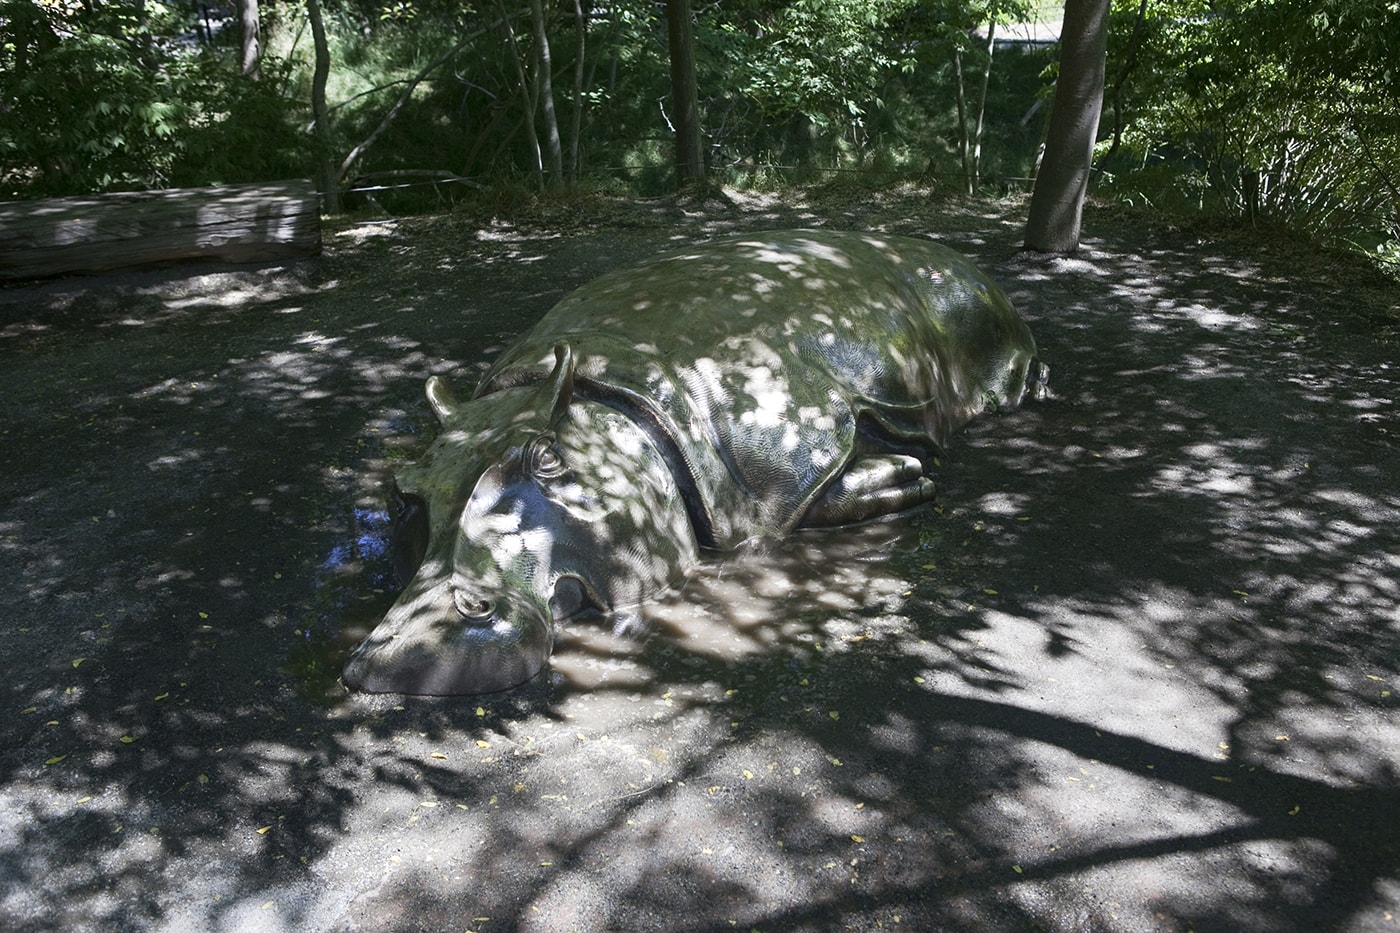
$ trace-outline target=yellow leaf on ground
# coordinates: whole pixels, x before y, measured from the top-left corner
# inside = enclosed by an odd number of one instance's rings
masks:
[[[272,826],[270,824],[257,829],[256,833],[260,835],[264,835],[271,830]]]
[[[79,657],[71,661],[71,666],[76,669],[87,659],[84,657]]]
[[[489,742],[482,740],[476,740],[477,747],[482,748],[490,748]]]
[[[53,765],[59,763],[65,759],[67,755],[49,757],[44,763],[47,765]]]
[[[124,735],[119,738],[120,742],[124,744],[129,744],[133,743],[138,740],[130,735]]]
[[[851,840],[857,844],[866,842],[863,836],[853,834],[850,837]]]

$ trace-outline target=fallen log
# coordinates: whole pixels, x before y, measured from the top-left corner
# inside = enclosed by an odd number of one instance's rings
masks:
[[[243,263],[300,258],[317,255],[321,247],[319,197],[311,181],[298,180],[234,186],[177,189],[0,203],[0,280],[19,280],[169,263],[193,259]]]

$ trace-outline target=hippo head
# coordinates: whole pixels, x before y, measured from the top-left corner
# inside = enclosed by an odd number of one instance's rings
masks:
[[[568,346],[559,346],[550,379],[538,386],[509,388],[459,404],[451,399],[440,382],[429,381],[429,397],[446,430],[421,462],[401,476],[405,489],[393,492],[395,563],[407,586],[378,627],[357,648],[345,665],[344,681],[354,689],[436,695],[474,694],[504,690],[531,679],[546,665],[553,646],[556,623],[592,609],[622,619],[627,608],[677,582],[697,558],[694,537],[675,482],[653,440],[630,418],[608,407],[576,398],[573,389],[574,360]]]

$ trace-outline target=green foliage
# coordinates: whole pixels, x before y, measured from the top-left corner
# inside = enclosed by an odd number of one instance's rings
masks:
[[[901,68],[909,52],[893,49],[883,39],[892,20],[912,6],[912,0],[798,0],[769,10],[766,16],[718,22],[711,33],[710,48],[722,74],[732,75],[732,91],[749,99],[763,114],[779,118],[801,114],[818,126],[827,127],[842,119],[860,121],[868,109],[879,104],[878,90],[891,70]]]
[[[10,57],[0,77],[5,122],[0,128],[0,167],[10,195],[53,194],[312,174],[315,155],[308,130],[312,52],[300,6],[263,4],[264,57],[257,82],[236,75],[235,26],[209,36],[189,7],[119,0],[64,7],[39,0],[0,0],[0,56]],[[974,64],[982,53],[967,33],[976,23],[1014,15],[1018,5],[1000,0],[738,0],[696,6],[702,114],[710,167],[732,183],[772,185],[837,170],[874,170],[889,176],[957,170],[951,50],[961,43]],[[528,4],[520,0],[461,3],[444,0],[341,0],[324,5],[333,63],[330,75],[333,163],[367,141],[344,181],[423,171],[513,184],[536,170],[524,122],[541,120],[539,108],[528,114],[518,74],[536,66]],[[646,0],[582,3],[588,14],[582,87],[573,89],[578,27],[570,0],[545,5],[553,61],[556,107],[566,134],[575,105],[583,111],[578,156],[583,173],[618,178],[649,194],[668,189],[672,163],[667,46],[660,6]],[[993,69],[985,165],[1023,174],[1038,127],[1006,129],[1031,104],[1038,82],[1032,72]]]
[[[226,54],[182,40],[192,24],[179,10],[153,2],[82,7],[9,0],[0,9],[5,35],[0,72],[0,194],[53,195],[202,184],[283,176],[294,173],[301,160],[301,145],[286,116],[288,109],[275,68],[269,81],[233,80]]]
[[[1199,180],[1198,205],[1280,222],[1323,239],[1349,243],[1378,255],[1400,239],[1400,4],[1390,0],[1233,0],[1211,3],[1179,0],[1153,5],[1141,62],[1125,101],[1133,117],[1124,138],[1127,159],[1105,167],[1115,174],[1114,187],[1153,195],[1148,182],[1176,175],[1171,189],[1194,177]],[[1159,186],[1157,202],[1169,191]]]
[[[826,171],[876,171],[887,176],[960,176],[956,86],[952,64],[956,51],[965,55],[965,67],[980,74],[986,61],[985,41],[973,38],[972,28],[1025,15],[1026,4],[1004,0],[844,2],[761,3],[713,7],[701,21],[707,69],[701,76],[702,94],[708,90],[712,161],[730,169],[730,179],[750,182],[768,178],[761,166],[774,163],[792,167],[786,178],[818,177]],[[1019,124],[993,121],[1012,114],[1017,122],[1032,104],[1039,85],[1038,70],[1019,67],[1027,56],[1011,55],[993,69],[987,108],[989,118],[983,164],[991,176],[1026,173],[1039,125],[1027,129]]]
[[[1140,0],[1114,0],[1099,188],[1149,203],[1267,218],[1389,258],[1400,252],[1400,0],[1150,0],[1139,24]],[[997,49],[992,59],[981,26],[1056,16],[1057,0],[725,0],[694,5],[702,118],[710,172],[726,183],[762,187],[863,176],[893,179],[911,176],[961,188],[964,149],[981,104],[981,77],[990,61],[979,172],[988,189],[1030,173],[1054,76],[1054,51]],[[262,4],[264,52],[258,81],[238,76],[236,24],[213,30],[194,0],[0,0],[0,197],[15,197],[311,175],[320,154],[312,147],[309,105],[313,55],[301,3]],[[538,163],[526,125],[543,132],[542,108],[526,106],[539,85],[529,2],[515,0],[323,0],[330,43],[331,162],[337,166],[356,150],[343,182],[420,184],[395,199],[437,209],[454,190],[440,180],[465,175],[486,191],[538,190]],[[580,64],[574,0],[543,3],[561,135],[572,157],[575,107],[580,121],[576,152],[585,185],[618,184],[645,195],[671,190],[674,157],[666,31],[661,6],[651,0],[582,1],[586,43]],[[963,70],[963,119],[959,119],[956,60]]]

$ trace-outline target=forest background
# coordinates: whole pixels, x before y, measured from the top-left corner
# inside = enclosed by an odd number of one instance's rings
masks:
[[[679,10],[692,30],[700,145],[709,182],[752,189],[825,183],[883,185],[908,179],[951,193],[1001,194],[1030,188],[1037,170],[1059,63],[1054,43],[1062,4],[1043,0],[670,0],[289,0],[3,0],[0,4],[0,200],[316,176],[328,202],[400,212],[440,209],[464,199],[516,199],[551,190],[654,195],[675,187],[677,114],[672,93],[672,26]],[[1100,197],[1285,227],[1400,268],[1400,3],[1393,0],[1111,0],[1104,102],[1091,191]]]

